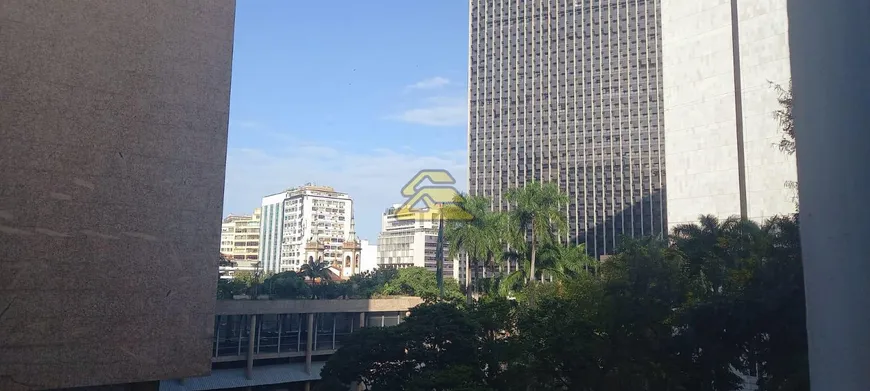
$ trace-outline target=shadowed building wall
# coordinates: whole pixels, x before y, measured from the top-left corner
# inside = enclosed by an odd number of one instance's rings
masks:
[[[712,214],[723,218],[740,214],[760,222],[776,215],[795,212],[795,191],[786,184],[796,180],[795,158],[779,150],[777,146],[783,135],[773,112],[781,108],[774,83],[788,89],[790,79],[788,25],[785,0],[732,0],[726,1],[662,0],[662,20],[661,25],[667,189],[667,221],[670,226],[696,222],[700,214]]]
[[[209,373],[213,327],[217,253],[224,181],[235,2],[198,0],[120,1],[56,0],[10,0],[0,2],[0,207],[0,246],[3,250],[0,291],[0,390],[23,390],[129,383]]]

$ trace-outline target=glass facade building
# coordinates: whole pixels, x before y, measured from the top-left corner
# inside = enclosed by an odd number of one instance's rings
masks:
[[[506,191],[534,181],[557,183],[570,200],[565,210],[569,225],[565,239],[576,244],[585,243],[590,254],[612,254],[620,236],[660,235],[666,228],[664,154],[661,77],[660,0],[554,0],[532,1],[498,0],[470,0],[469,81],[469,192],[492,198],[496,210],[510,209],[503,198]]]

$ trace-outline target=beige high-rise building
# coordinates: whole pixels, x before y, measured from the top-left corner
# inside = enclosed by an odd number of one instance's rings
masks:
[[[382,216],[382,229],[378,237],[377,250],[377,265],[381,268],[394,268],[423,267],[434,272],[437,271],[436,256],[438,228],[438,222],[430,219],[410,219],[400,218],[397,212],[401,205],[395,205],[387,209]],[[445,245],[444,252],[445,258],[443,276],[449,278],[453,278],[455,262],[447,260],[448,249]]]
[[[259,259],[260,223],[261,216],[260,208],[257,208],[252,215],[230,215],[223,220],[221,232],[221,245],[220,252],[227,259],[235,264],[234,270],[243,271],[255,271],[259,269],[260,265]]]

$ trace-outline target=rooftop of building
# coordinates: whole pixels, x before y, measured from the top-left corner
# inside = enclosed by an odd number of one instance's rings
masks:
[[[240,215],[230,214],[225,218],[223,219],[223,223],[228,223],[241,220],[250,220],[254,217],[251,215]]]
[[[300,186],[292,187],[276,193],[266,195],[262,198],[267,198],[282,195],[288,197],[298,195],[307,192],[316,192],[327,193],[333,196],[344,197],[350,197],[347,193],[336,191],[333,187],[324,185],[318,185],[311,183],[307,183]]]

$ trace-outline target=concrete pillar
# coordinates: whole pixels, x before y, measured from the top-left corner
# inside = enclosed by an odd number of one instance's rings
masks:
[[[870,165],[870,51],[866,43],[870,33],[870,3],[866,0],[789,0],[788,11],[797,153],[802,249],[805,275],[811,390],[870,391],[870,263],[866,241],[870,234],[870,175],[867,170]]]
[[[305,367],[306,373],[311,374],[312,360],[313,345],[314,325],[314,314],[310,312],[307,316],[307,334],[305,356]],[[306,383],[306,390],[308,387],[308,383]]]
[[[304,390],[306,391],[310,391],[311,389],[310,381],[306,381],[304,385]]]
[[[250,315],[249,334],[250,336],[248,346],[247,355],[246,359],[247,359],[245,375],[248,380],[252,379],[253,362],[254,358],[255,344],[258,337],[256,330],[256,315]]]

